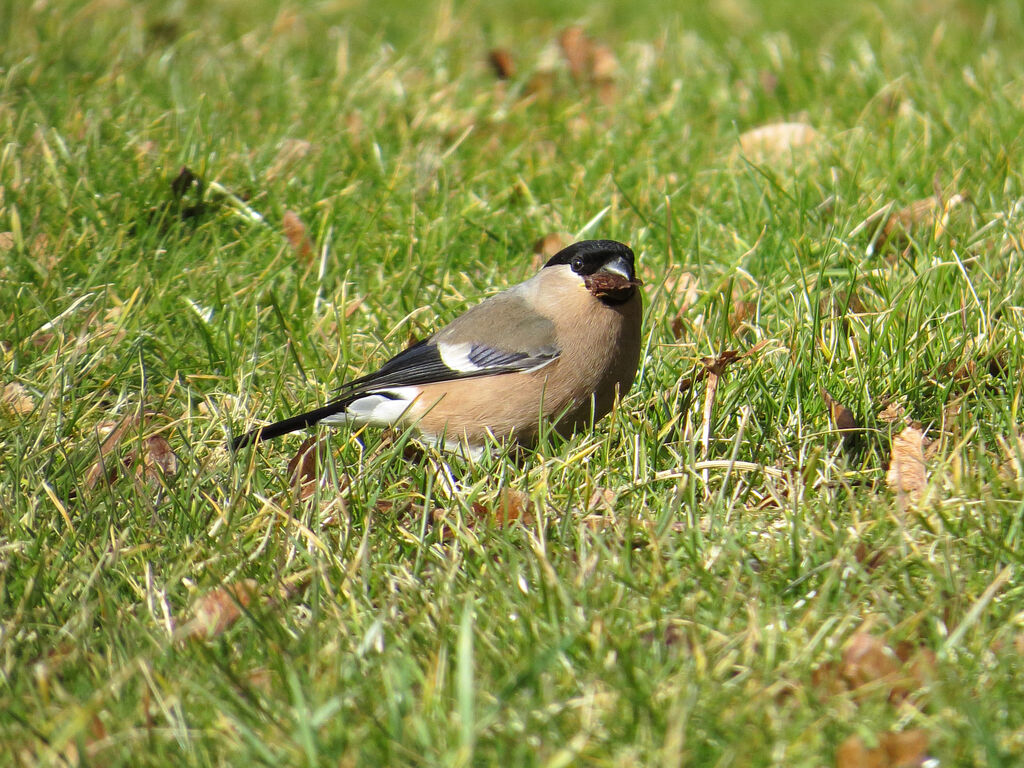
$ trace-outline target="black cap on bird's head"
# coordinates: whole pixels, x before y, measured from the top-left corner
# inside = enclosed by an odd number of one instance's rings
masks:
[[[597,298],[607,305],[621,304],[632,298],[641,282],[635,278],[634,252],[623,243],[611,240],[591,240],[575,243],[560,251],[545,264],[545,268],[560,265],[568,265],[575,274],[583,278],[584,285]]]
[[[558,265],[569,265],[572,271],[582,276],[591,275],[601,271],[617,274],[630,281],[635,281],[634,262],[634,253],[627,245],[613,240],[588,240],[575,243],[563,249],[556,254],[545,264],[545,268]]]

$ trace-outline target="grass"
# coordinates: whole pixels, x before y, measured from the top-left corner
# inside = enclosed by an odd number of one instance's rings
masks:
[[[16,765],[848,765],[838,745],[855,736],[868,748],[894,732],[921,732],[939,765],[1018,765],[1024,748],[1021,378],[1024,362],[1023,17],[1016,3],[850,4],[742,3],[665,13],[660,4],[414,3],[121,2],[8,3],[0,12],[0,360],[0,763]],[[464,490],[452,495],[437,456],[404,457],[404,438],[334,432],[316,485],[298,494],[286,468],[302,436],[232,457],[223,448],[228,434],[321,403],[341,380],[363,373],[487,294],[531,275],[531,244],[552,231],[582,232],[632,243],[646,284],[645,358],[635,387],[615,415],[568,442],[552,440],[518,462],[503,456],[447,469]],[[897,246],[874,250],[860,224],[874,211],[934,195],[967,194],[941,231],[930,221]],[[620,64],[613,100],[571,80],[553,40],[575,21],[612,48]],[[892,403],[928,434],[928,486],[915,501],[885,484],[892,436],[905,425],[878,417]],[[821,140],[776,159],[738,156],[739,135],[780,119],[813,124]],[[901,642],[931,655],[922,672],[866,673],[853,669],[849,650],[867,635],[879,639],[883,668]],[[706,427],[700,358],[754,349],[721,377]],[[831,422],[822,389],[852,410],[863,433],[847,448]],[[216,597],[238,619],[197,638],[189,618]],[[285,211],[297,214],[315,248],[305,257],[283,237]],[[485,62],[492,46],[509,48],[518,73],[499,84]],[[531,78],[555,54],[551,93],[525,98]],[[176,201],[170,184],[185,165],[207,183]],[[154,466],[157,435],[176,453],[176,472]],[[494,513],[506,498],[529,500],[511,525]],[[232,204],[209,190],[214,182],[238,197]]]

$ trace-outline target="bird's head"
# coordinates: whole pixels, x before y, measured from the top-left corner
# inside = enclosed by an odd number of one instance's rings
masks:
[[[608,304],[618,304],[630,300],[642,283],[636,279],[633,251],[623,243],[611,240],[588,240],[575,243],[558,252],[545,264],[545,268],[561,265],[566,265],[583,280],[584,285],[595,297]]]

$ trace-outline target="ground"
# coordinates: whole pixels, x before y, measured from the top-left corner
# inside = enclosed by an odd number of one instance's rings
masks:
[[[1016,2],[733,2],[667,11],[662,3],[346,2],[39,0],[0,7],[0,765],[685,765],[706,766],[1019,765],[1024,747],[1024,447],[1021,409],[1024,327],[1024,16]],[[323,431],[314,451],[301,434],[232,456],[224,443],[241,430],[321,404],[342,381],[365,373],[487,295],[530,276],[551,248],[582,236],[630,242],[645,284],[644,356],[636,383],[614,414],[566,442],[553,436],[532,452],[467,461],[418,450],[403,433]]]

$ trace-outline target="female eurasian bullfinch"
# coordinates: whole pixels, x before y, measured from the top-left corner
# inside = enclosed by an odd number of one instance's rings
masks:
[[[385,426],[412,426],[426,442],[450,448],[465,447],[477,455],[490,438],[529,444],[536,438],[542,417],[564,435],[609,413],[617,395],[624,397],[632,385],[640,360],[642,301],[634,269],[634,252],[624,244],[609,240],[580,241],[560,251],[533,277],[474,306],[433,335],[405,349],[377,371],[343,385],[337,397],[322,407],[251,431],[232,440],[233,449],[322,423]]]

